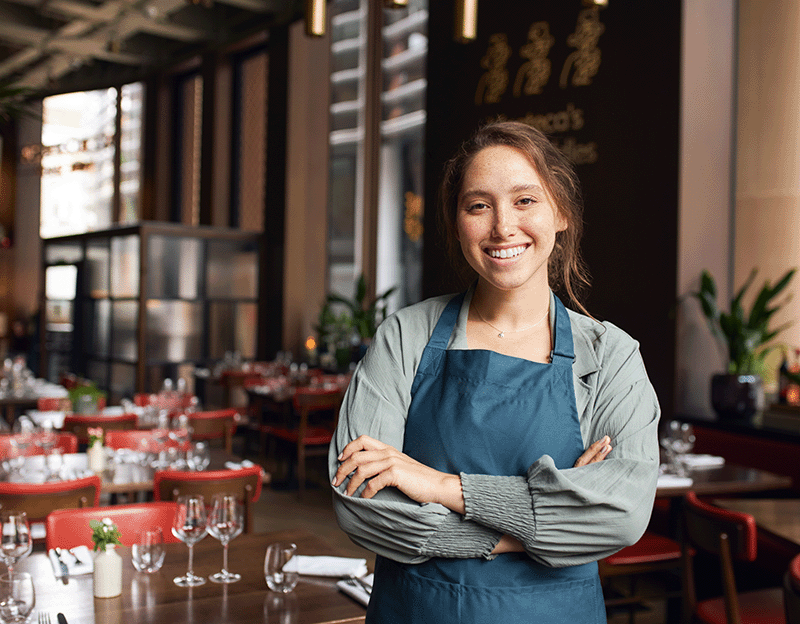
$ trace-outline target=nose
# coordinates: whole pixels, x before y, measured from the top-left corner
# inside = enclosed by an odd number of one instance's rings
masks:
[[[515,230],[515,224],[513,218],[513,213],[505,207],[501,206],[495,210],[494,214],[493,235],[499,238],[507,238],[514,235]]]

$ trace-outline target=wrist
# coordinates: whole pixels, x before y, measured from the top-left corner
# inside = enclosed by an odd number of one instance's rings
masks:
[[[439,491],[440,494],[438,502],[452,511],[464,515],[465,513],[465,507],[461,479],[459,475],[449,474],[445,474],[442,481],[442,485]]]

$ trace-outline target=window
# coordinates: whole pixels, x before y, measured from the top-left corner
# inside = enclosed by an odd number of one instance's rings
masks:
[[[350,296],[359,273],[375,274],[375,291],[380,292],[397,285],[398,290],[390,304],[393,310],[421,299],[421,277],[423,193],[422,160],[424,144],[427,38],[427,0],[411,0],[406,8],[381,9],[381,58],[368,59],[369,50],[378,49],[367,41],[372,3],[365,0],[334,0],[330,6],[332,28],[330,170],[330,185],[328,203],[328,286],[330,291]],[[373,104],[380,110],[371,123],[367,110],[373,97],[368,91],[368,66],[372,63],[379,64],[382,77],[379,100]],[[370,183],[377,184],[377,204],[364,198]],[[368,222],[377,222],[376,241],[366,241]],[[375,267],[370,267],[364,249],[375,248]],[[366,175],[373,175],[377,180],[365,180]],[[365,166],[377,162],[376,168]],[[368,140],[377,135],[378,141]]]

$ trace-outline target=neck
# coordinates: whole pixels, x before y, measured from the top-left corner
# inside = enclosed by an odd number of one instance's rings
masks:
[[[508,290],[497,289],[483,280],[479,280],[472,301],[472,305],[477,307],[485,320],[500,325],[505,329],[510,331],[530,324],[546,311],[550,303],[550,290],[548,285]]]

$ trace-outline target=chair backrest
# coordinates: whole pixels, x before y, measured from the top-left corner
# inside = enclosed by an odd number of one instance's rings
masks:
[[[104,434],[104,445],[115,450],[124,449],[143,450],[144,441],[154,441],[157,435],[158,429],[121,429],[119,430],[111,430]],[[178,442],[172,439],[168,439],[165,444],[168,447],[179,447]]]
[[[796,555],[791,561],[784,578],[784,605],[787,624],[800,624],[800,555]]]
[[[205,471],[197,472],[166,470],[156,471],[154,477],[154,497],[156,501],[163,500],[174,501],[179,496],[185,494],[201,494],[208,500],[216,493],[228,493],[235,494],[244,505],[245,513],[245,532],[252,532],[253,527],[252,518],[252,504],[259,499],[263,479],[261,466],[248,467],[234,470]]]
[[[53,511],[48,514],[45,521],[46,533],[46,546],[48,550],[55,547],[68,548],[83,545],[93,548],[92,531],[88,521],[96,519],[110,518],[118,527],[120,534],[120,540],[124,546],[131,546],[137,540],[138,531],[158,526],[162,529],[164,542],[173,543],[181,541],[170,531],[177,506],[174,502],[162,501],[79,509],[62,509]]]
[[[103,429],[104,433],[111,430],[130,429],[136,427],[138,416],[132,413],[115,416],[91,415],[85,415],[69,414],[65,415],[61,430],[73,433],[77,436],[79,444],[88,444],[88,430],[90,427]]]
[[[755,560],[757,555],[757,532],[755,520],[752,515],[723,509],[699,500],[695,493],[690,491],[684,498],[684,539],[682,544],[684,563],[684,603],[688,619],[697,606],[691,548],[695,548],[719,557],[721,577],[728,623],[740,623],[739,603],[734,574],[734,560],[751,562]]]
[[[331,389],[319,387],[298,387],[293,396],[293,406],[296,412],[300,416],[299,429],[298,433],[301,438],[305,437],[305,430],[308,425],[309,417],[313,414],[319,412],[329,412],[331,416],[330,420],[326,423],[331,432],[335,429],[338,421],[339,411],[343,395],[342,389],[337,388]]]
[[[25,456],[25,457],[45,454],[45,450],[33,443],[33,437],[37,434],[0,434],[0,459],[4,459],[16,456]],[[72,433],[56,432],[56,444],[54,448],[58,449],[63,453],[77,453],[78,447],[78,441],[76,436]],[[29,439],[28,445],[23,449],[19,449],[19,447],[14,445],[14,440],[21,438],[26,435]]]
[[[81,508],[86,507],[97,507],[99,500],[101,481],[98,476],[95,475],[75,480],[49,483],[18,483],[0,482],[0,503],[3,511],[15,510],[20,511],[25,511],[30,521],[44,521],[48,514],[57,509]]]
[[[228,408],[219,410],[195,412],[186,414],[192,433],[192,440],[202,440],[223,439],[225,448],[228,453],[232,452],[232,440],[239,417],[238,411],[234,408]]]
[[[67,397],[41,397],[37,399],[37,410],[42,411],[71,411],[72,407],[70,399]]]

